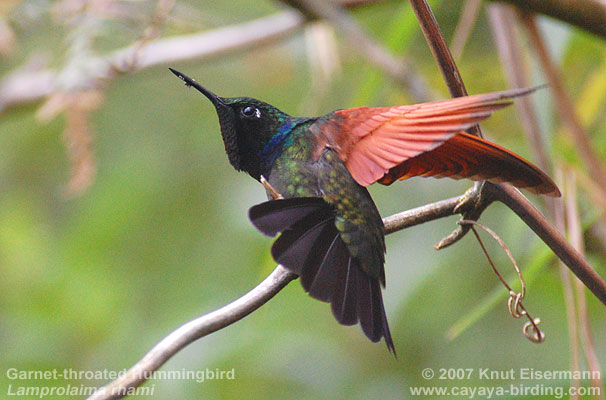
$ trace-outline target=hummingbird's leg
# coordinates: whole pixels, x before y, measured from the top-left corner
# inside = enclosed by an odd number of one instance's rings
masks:
[[[459,199],[458,202],[453,211],[456,213],[460,213],[462,214],[466,212],[470,209],[476,209],[481,201],[483,188],[486,181],[481,181],[479,182],[474,182],[474,185],[467,190]]]
[[[456,213],[460,213],[463,219],[471,220],[475,221],[479,218],[484,210],[495,200],[492,194],[494,185],[486,181],[477,182],[461,196],[453,211]],[[453,244],[460,240],[470,229],[470,225],[459,225],[452,233],[445,237],[438,243],[434,247],[437,251]]]
[[[273,200],[283,199],[283,196],[275,190],[262,174],[261,174],[260,181],[265,188],[268,194],[271,196]]]

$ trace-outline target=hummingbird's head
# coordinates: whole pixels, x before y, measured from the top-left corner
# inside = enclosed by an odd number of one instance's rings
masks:
[[[223,98],[218,96],[200,85],[196,81],[169,67],[172,72],[185,82],[187,86],[194,87],[208,98],[215,107],[219,119],[222,136],[230,164],[238,171],[243,170],[258,180],[262,172],[260,167],[263,162],[260,158],[261,152],[290,116],[267,103],[249,97]]]

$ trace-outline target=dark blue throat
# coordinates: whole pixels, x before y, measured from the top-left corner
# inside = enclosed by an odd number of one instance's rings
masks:
[[[282,152],[285,146],[289,146],[292,142],[292,137],[291,133],[296,126],[308,120],[308,118],[288,118],[280,128],[278,132],[272,136],[269,142],[259,151],[258,155],[261,162],[261,169],[264,173],[268,173],[276,159]]]

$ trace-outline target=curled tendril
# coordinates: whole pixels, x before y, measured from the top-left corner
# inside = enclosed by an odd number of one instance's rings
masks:
[[[510,289],[510,296],[508,300],[508,306],[510,314],[513,318],[520,318],[528,313],[523,309],[521,309],[521,302],[524,297],[522,293],[517,293]]]
[[[462,225],[470,225],[472,230],[482,249],[493,271],[506,288],[509,290],[508,308],[511,316],[516,319],[526,315],[529,321],[523,326],[523,335],[534,343],[542,343],[545,337],[544,333],[540,330],[538,326],[540,322],[539,318],[533,319],[528,312],[522,303],[526,293],[526,286],[521,272],[515,260],[507,247],[497,234],[485,226],[473,220],[460,220],[458,223]],[[475,228],[476,225],[481,228],[493,237],[503,249],[506,253],[511,261],[521,282],[521,292],[518,293],[514,291],[497,269],[489,255],[478,233]]]
[[[541,321],[540,318],[535,318],[534,320],[532,319],[524,324],[523,329],[523,334],[530,340],[535,343],[541,343],[545,340],[545,335],[538,327]]]

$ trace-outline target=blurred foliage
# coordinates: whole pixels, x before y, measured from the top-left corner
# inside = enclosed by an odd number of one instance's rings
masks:
[[[65,187],[71,176],[64,138],[65,120],[63,113],[46,123],[35,117],[41,103],[4,110],[0,115],[0,395],[10,385],[58,386],[101,385],[103,380],[14,381],[7,378],[6,369],[33,370],[63,369],[119,371],[132,365],[160,339],[184,322],[234,300],[257,284],[275,265],[269,253],[271,240],[260,235],[247,220],[248,207],[265,199],[264,189],[249,177],[235,172],[227,162],[214,110],[200,94],[187,90],[164,66],[118,77],[104,91],[104,102],[89,116],[97,174],[91,186],[79,196],[65,197]],[[455,227],[456,217],[437,221],[388,236],[386,307],[399,357],[396,361],[382,345],[368,342],[358,327],[338,326],[327,305],[310,299],[295,281],[261,309],[241,321],[186,348],[164,366],[163,370],[235,369],[235,380],[154,380],[155,398],[407,398],[410,385],[499,386],[510,381],[423,380],[422,368],[468,368],[569,370],[570,359],[565,307],[556,259],[522,222],[505,207],[494,204],[481,219],[506,241],[524,271],[531,267],[526,307],[541,320],[547,342],[534,345],[521,335],[522,320],[513,320],[506,311],[506,295],[471,235],[447,250],[436,252],[431,247]],[[336,35],[341,69],[327,81],[311,75],[308,54],[313,49],[300,33],[258,49],[200,62],[172,64],[222,96],[257,96],[294,115],[311,115],[356,105],[378,106],[409,102],[405,92],[375,69]],[[82,12],[80,0],[25,0],[2,3],[0,18],[14,33],[14,47],[0,60],[0,79],[33,59],[59,69],[69,64],[77,34],[88,28],[94,55],[130,44],[139,38],[154,13],[156,1],[112,1],[102,10]],[[557,58],[569,89],[602,157],[606,154],[604,43],[597,38],[542,18],[541,27],[547,38],[557,38]],[[396,53],[404,55],[447,97],[441,77],[407,4],[388,1],[353,11],[354,16]],[[178,35],[250,20],[284,8],[273,2],[179,0],[162,29],[162,36]],[[482,12],[459,66],[471,94],[506,87],[486,17]],[[462,193],[470,183],[417,178],[391,186],[370,189],[383,216]],[[529,158],[533,157],[511,106],[483,124],[493,140]],[[564,135],[547,96],[540,95],[543,122],[556,162],[580,169],[573,143]],[[582,218],[593,245],[587,259],[605,276],[606,251],[592,228],[603,226],[603,212],[582,187],[579,191]],[[590,294],[586,295],[599,359],[606,364],[606,320],[603,306]],[[448,40],[452,36],[460,11],[461,2],[435,2],[435,13]],[[489,249],[505,276],[511,276],[509,262],[499,247],[490,242]],[[453,326],[464,327],[452,341],[446,335]],[[567,381],[538,381],[547,386],[568,386]]]

